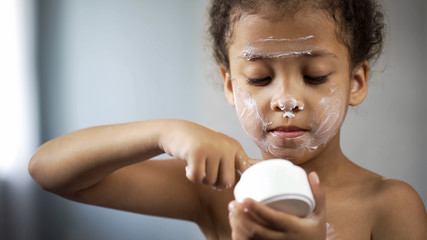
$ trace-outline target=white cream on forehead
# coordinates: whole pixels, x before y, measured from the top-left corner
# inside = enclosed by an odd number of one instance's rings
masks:
[[[267,42],[271,41],[280,42],[288,42],[303,41],[308,40],[314,38],[314,35],[308,35],[308,36],[296,38],[280,38],[278,39],[271,36],[266,39],[261,39],[254,42],[256,42],[260,41],[261,42]]]
[[[310,43],[310,40],[314,38],[314,35],[310,35],[305,37],[295,38],[276,38],[270,37],[265,39],[261,39],[251,42],[247,43],[243,48],[239,57],[245,59],[249,61],[253,59],[262,58],[285,58],[302,56],[307,55],[312,55],[312,51],[316,48],[310,45],[308,47],[305,43]]]

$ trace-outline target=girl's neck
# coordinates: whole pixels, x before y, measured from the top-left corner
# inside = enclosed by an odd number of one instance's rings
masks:
[[[304,163],[300,165],[307,173],[314,171],[318,174],[323,186],[330,186],[335,185],[340,182],[354,165],[344,154],[341,149],[340,142],[340,133],[338,132],[334,138],[329,142],[317,156]]]

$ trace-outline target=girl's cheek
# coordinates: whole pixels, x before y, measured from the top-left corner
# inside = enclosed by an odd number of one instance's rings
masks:
[[[265,131],[268,127],[272,123],[265,118],[265,114],[262,114],[255,99],[251,97],[250,93],[243,91],[240,88],[236,87],[233,90],[234,95],[234,99],[236,110],[239,120],[247,134],[251,137],[257,142],[262,141]]]
[[[311,138],[306,147],[313,150],[317,149],[318,147],[327,143],[337,134],[344,120],[347,106],[345,91],[337,89],[331,89],[331,93],[321,98],[317,105],[313,109],[311,113],[309,125],[311,128]]]

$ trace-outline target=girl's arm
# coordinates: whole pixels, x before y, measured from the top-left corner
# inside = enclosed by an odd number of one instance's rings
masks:
[[[194,182],[202,182],[220,187],[230,186],[235,180],[235,167],[242,168],[239,164],[245,162],[247,158],[239,143],[235,140],[225,135],[188,121],[187,120],[155,120],[89,128],[77,131],[50,141],[42,145],[32,158],[29,165],[29,172],[34,179],[42,188],[73,200],[98,205],[149,214],[193,220],[197,220],[195,214],[204,206],[200,201],[200,191],[204,191],[201,185],[191,183],[188,179]],[[165,152],[179,160],[163,160],[143,161]]]
[[[114,125],[93,127],[77,131],[54,139],[42,145],[37,151],[32,158],[29,165],[29,172],[34,179],[42,188],[55,193],[67,195],[72,194],[89,187],[97,183],[106,176],[120,168],[153,157],[162,153],[162,151],[158,144],[162,127],[162,121],[148,121],[144,122],[139,122]]]

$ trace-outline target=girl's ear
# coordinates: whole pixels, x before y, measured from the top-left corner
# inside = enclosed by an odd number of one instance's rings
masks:
[[[365,98],[367,94],[368,88],[368,83],[370,67],[368,61],[364,61],[353,69],[351,83],[351,90],[350,94],[349,105],[354,106],[361,104]]]
[[[221,65],[220,66],[220,72],[224,82],[224,93],[226,98],[230,105],[234,107],[235,106],[233,90],[232,81],[230,75],[229,70],[227,70],[225,66]]]

